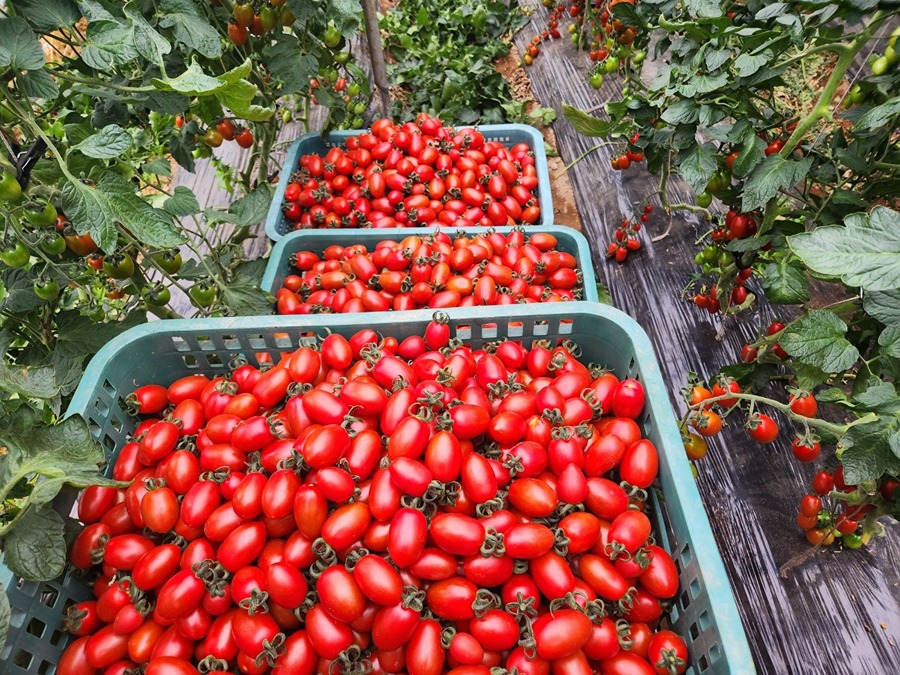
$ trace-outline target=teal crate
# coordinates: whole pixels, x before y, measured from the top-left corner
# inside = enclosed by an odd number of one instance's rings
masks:
[[[318,131],[303,135],[292,144],[286,156],[275,193],[266,220],[265,231],[270,240],[277,241],[292,231],[292,225],[284,216],[282,211],[283,197],[292,173],[296,170],[300,157],[307,154],[316,154],[325,155],[331,147],[342,147],[347,139],[362,134],[364,130],[348,130],[344,131],[333,131],[325,138]],[[536,128],[522,124],[500,124],[475,126],[489,141],[498,141],[509,147],[521,143],[527,143],[535,155],[535,164],[538,176],[538,186],[536,192],[541,208],[541,220],[534,225],[548,226],[553,224],[554,218],[549,174],[543,137]]]
[[[605,304],[581,302],[447,310],[452,334],[476,346],[501,338],[516,340],[530,346],[535,339],[574,339],[583,349],[583,359],[604,364],[620,376],[631,376],[643,382],[648,399],[640,422],[644,434],[659,448],[661,494],[650,495],[659,542],[673,555],[680,574],[681,589],[671,609],[671,626],[687,640],[691,655],[690,675],[756,672],[736,604],[688,462],[652,345],[640,326],[627,315]],[[236,355],[258,365],[261,355],[276,361],[282,353],[316,342],[325,327],[347,336],[366,326],[399,339],[422,333],[431,318],[422,312],[392,312],[365,315],[328,315],[326,324],[322,317],[250,317],[156,322],[133,328],[108,343],[91,361],[67,412],[85,416],[93,435],[104,445],[110,464],[135,427],[135,420],[124,411],[121,400],[138,385],[154,381],[166,384],[188,373],[202,373],[213,376],[225,373]],[[38,584],[22,582],[3,569],[0,573],[14,608],[10,639],[0,653],[6,675],[53,675],[54,666],[70,638],[61,632],[61,613],[68,602],[88,595],[84,581],[69,573],[60,580]],[[67,503],[57,506],[68,513],[74,498],[70,492]]]
[[[362,243],[371,253],[379,241],[390,240],[401,241],[411,234],[409,228],[377,229],[359,229],[297,230],[286,235],[276,243],[271,253],[261,285],[262,290],[274,293],[282,286],[284,278],[294,272],[290,258],[299,251],[311,251],[320,255],[330,245],[348,246]],[[576,256],[583,280],[583,299],[587,301],[598,301],[596,280],[588,242],[582,234],[570,228],[561,226],[535,227],[525,228],[526,235],[532,232],[544,232],[552,234],[558,239],[558,249]],[[484,233],[486,228],[456,228],[448,227],[443,230],[453,238],[459,233],[471,236]],[[496,227],[495,231],[508,236],[514,227]]]

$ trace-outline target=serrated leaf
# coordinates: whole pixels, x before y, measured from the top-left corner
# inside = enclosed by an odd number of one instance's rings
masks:
[[[144,164],[140,168],[142,173],[153,175],[170,176],[172,175],[171,166],[168,160],[164,158],[158,158]]]
[[[153,79],[153,85],[164,91],[174,91],[183,95],[192,97],[212,95],[226,88],[229,84],[220,78],[207,75],[195,59],[182,74],[175,78]]]
[[[801,265],[797,261],[788,258],[775,262],[770,263],[763,269],[762,283],[765,290],[767,299],[774,303],[787,304],[799,304],[809,300],[808,287],[808,280]]]
[[[740,77],[749,77],[753,75],[757,72],[772,59],[773,53],[769,50],[765,50],[758,54],[744,53],[740,54],[734,61],[733,66],[736,74]]]
[[[723,65],[728,62],[732,55],[730,49],[710,49],[706,51],[705,58],[705,62],[706,68],[710,71],[715,71]]]
[[[801,365],[794,369],[797,380],[797,387],[806,390],[811,391],[828,379],[828,374],[824,373],[821,369],[808,365]]]
[[[858,120],[854,126],[854,131],[876,129],[890,122],[892,118],[900,113],[900,96],[890,99],[886,102],[871,109],[867,112]]]
[[[900,400],[894,385],[874,377],[865,383],[868,387],[853,398],[864,408],[878,414],[878,418],[866,424],[854,424],[840,442],[845,446],[842,457],[846,479],[854,483],[878,479],[885,473],[896,475],[900,472]]]
[[[42,305],[43,301],[33,291],[34,279],[34,274],[22,268],[6,268],[0,270],[0,278],[7,295],[0,302],[0,306],[4,311],[13,313],[26,312]]]
[[[201,209],[196,196],[193,191],[184,186],[176,186],[171,196],[164,202],[163,206],[164,210],[174,216],[187,216],[199,213]]]
[[[48,367],[35,367],[13,366],[0,362],[0,390],[26,397],[41,399],[50,399],[59,394],[60,388],[56,381],[54,368]]]
[[[59,94],[59,87],[44,68],[39,70],[25,71],[17,76],[17,81],[23,92],[27,97],[35,99],[42,99],[51,101],[57,98]]]
[[[788,8],[788,4],[779,2],[777,3],[771,3],[764,5],[762,9],[759,10],[755,16],[756,19],[761,21],[772,18],[775,18],[784,14]]]
[[[151,63],[160,63],[163,56],[171,52],[171,45],[156,29],[151,26],[132,2],[127,2],[124,8],[124,14],[133,22],[134,36],[134,45],[137,52]]]
[[[717,153],[715,147],[712,143],[697,144],[686,154],[682,157],[679,166],[679,172],[682,177],[697,193],[703,192],[706,186],[716,169],[716,159]]]
[[[133,185],[112,172],[106,172],[94,187],[66,181],[62,189],[63,206],[67,215],[79,232],[90,232],[97,245],[107,253],[114,251],[117,237],[116,223],[122,223],[141,243],[160,248],[170,248],[184,243],[185,237],[173,226],[171,216],[164,211],[153,207],[135,192]]]
[[[208,58],[219,58],[222,54],[222,48],[219,33],[210,25],[209,21],[201,12],[192,0],[163,0],[160,7],[160,26],[164,28],[171,28],[175,38],[178,42],[188,48],[188,53],[193,50]]]
[[[54,362],[69,360],[83,362],[85,358],[94,354],[104,345],[118,335],[128,329],[146,322],[146,317],[136,312],[130,313],[121,321],[102,323],[97,323],[75,311],[67,311],[58,313],[57,320],[59,336],[54,354]]]
[[[208,209],[204,212],[208,223],[227,222],[243,227],[247,227],[255,225],[262,221],[267,215],[272,196],[269,186],[263,183],[258,186],[247,195],[233,202],[226,212],[218,210]]]
[[[768,157],[751,172],[745,185],[742,203],[742,212],[748,212],[765,205],[768,200],[776,196],[780,190],[793,186],[806,176],[812,164],[812,158],[808,157],[798,160],[786,159],[777,153]]]
[[[604,304],[613,305],[609,289],[607,286],[598,282],[596,286],[597,288],[598,301]]]
[[[866,293],[863,298],[863,306],[866,312],[871,316],[887,326],[896,326],[900,325],[900,289],[894,289],[885,291],[875,291]]]
[[[230,84],[223,90],[216,93],[216,98],[236,116],[245,120],[259,122],[268,120],[274,115],[275,111],[274,107],[268,108],[251,103],[258,93],[258,87],[245,80],[240,80]]]
[[[734,161],[732,169],[732,174],[738,178],[743,178],[749,175],[754,168],[764,160],[764,151],[767,145],[753,133],[748,133],[740,148],[738,157]]]
[[[110,70],[113,65],[124,63],[138,57],[134,47],[134,33],[130,26],[114,20],[103,20],[88,24],[87,39],[81,51],[81,59],[91,68],[102,71]]]
[[[222,303],[235,315],[258,315],[271,314],[274,299],[271,295],[260,288],[260,280],[244,274],[237,274],[222,290]]]
[[[18,17],[0,18],[0,66],[8,67],[15,71],[42,69],[45,63],[45,57],[37,37],[25,20]]]
[[[11,608],[9,600],[4,587],[0,587],[0,646],[5,645],[11,623]]]
[[[722,10],[721,3],[715,0],[684,0],[684,8],[693,16],[705,18],[713,18],[722,16]]]
[[[846,339],[847,325],[833,312],[826,310],[813,310],[808,315],[789,325],[779,337],[779,343],[787,353],[802,363],[817,367],[828,373],[835,373],[847,370],[859,359],[860,355],[856,347]]]
[[[682,99],[670,106],[662,113],[661,118],[669,124],[685,124],[697,122],[699,114],[699,107],[693,100],[687,99]]]
[[[745,239],[734,239],[724,247],[728,250],[737,253],[741,253],[760,250],[772,241],[772,237],[768,235],[764,235],[757,237],[753,237]]]
[[[839,278],[849,286],[862,288],[868,291],[893,291],[900,287],[900,214],[885,207],[877,206],[868,214],[852,214],[845,219],[845,227],[837,226],[820,227],[811,232],[794,235],[788,238],[789,246],[814,273]]]
[[[88,156],[97,159],[111,159],[119,156],[126,152],[132,145],[132,137],[126,130],[115,124],[105,126],[101,130],[78,143],[73,147]]]
[[[4,539],[4,562],[13,574],[30,581],[44,581],[54,579],[62,574],[65,566],[66,554],[64,535],[64,524],[61,516],[48,506],[30,508]]]
[[[17,15],[25,19],[38,30],[49,31],[55,31],[62,27],[69,27],[76,23],[81,16],[79,9],[73,0],[9,0],[9,4],[16,9]],[[0,638],[0,646],[4,642]]]
[[[895,358],[900,358],[900,325],[893,325],[885,328],[879,336],[878,343],[881,348],[881,352]]]
[[[592,116],[575,107],[564,104],[562,108],[565,117],[580,134],[590,137],[606,137],[613,125],[612,123]]]

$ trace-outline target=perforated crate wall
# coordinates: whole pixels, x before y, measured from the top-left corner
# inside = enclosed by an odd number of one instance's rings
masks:
[[[333,131],[325,139],[317,131],[307,134],[294,141],[287,154],[271,206],[266,220],[265,231],[269,238],[276,242],[291,231],[293,226],[284,216],[282,211],[283,197],[291,175],[295,171],[301,156],[308,154],[325,155],[330,147],[342,147],[346,139],[363,134],[364,130],[348,130],[346,131]],[[541,219],[534,225],[545,226],[553,225],[554,217],[549,173],[543,137],[537,129],[528,125],[520,124],[501,124],[499,125],[484,125],[476,127],[488,141],[497,141],[508,147],[521,143],[527,143],[535,156],[535,166],[538,177],[538,186],[535,193],[539,200],[541,211]]]
[[[650,502],[660,544],[672,553],[680,572],[681,588],[672,612],[672,626],[687,640],[691,656],[690,674],[753,673],[753,662],[733,596],[689,466],[652,347],[642,329],[631,318],[606,305],[584,302],[473,308],[448,310],[452,334],[476,346],[503,338],[517,340],[530,347],[535,340],[573,340],[583,349],[582,360],[604,364],[620,377],[631,376],[643,382],[648,399],[640,423],[644,434],[659,449],[661,500],[653,491]],[[281,354],[315,342],[325,326],[348,337],[364,327],[400,339],[423,332],[431,317],[419,311],[356,315],[330,315],[326,317],[262,317],[156,322],[131,329],[105,346],[91,362],[68,410],[88,418],[94,436],[119,448],[134,425],[118,402],[137,385],[152,382],[167,384],[190,372],[214,376],[226,372],[232,359],[240,355],[251,363],[279,359]],[[34,617],[45,625],[39,629],[42,636],[53,636],[61,624],[63,608],[68,599],[86,597],[82,581],[69,575],[61,584],[32,584],[10,589],[16,611],[10,640],[0,661],[16,655],[30,665],[4,671],[16,674],[52,673],[44,663],[55,663],[67,640],[63,637],[56,642],[27,633]],[[54,588],[59,594],[51,608],[39,599],[43,588]],[[2,578],[16,586],[6,569]]]

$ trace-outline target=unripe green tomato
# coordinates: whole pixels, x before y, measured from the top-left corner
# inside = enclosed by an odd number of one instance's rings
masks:
[[[11,171],[4,170],[0,176],[0,201],[12,202],[18,199],[22,196],[22,189],[15,176]]]
[[[328,48],[333,49],[339,45],[342,37],[340,30],[335,25],[333,21],[330,20],[323,34],[322,39],[325,44]]]
[[[718,260],[719,266],[723,268],[733,265],[734,261],[734,254],[730,251],[724,250],[718,255]]]
[[[891,64],[886,56],[882,56],[877,59],[871,64],[871,71],[873,75],[878,76],[885,74],[890,68]]]
[[[706,208],[710,206],[712,202],[712,195],[707,192],[702,192],[697,195],[696,200],[697,205],[701,207]]]
[[[646,57],[646,53],[642,50],[637,50],[639,51],[635,51],[632,57],[633,62],[637,65],[640,65],[644,61]]]
[[[283,123],[286,124],[290,122],[292,118],[292,112],[288,109],[284,109],[282,112],[281,118]]]
[[[847,534],[843,535],[842,539],[843,543],[846,548],[855,550],[861,548],[863,544],[863,541],[861,536],[851,532]]]
[[[709,274],[712,272],[713,268],[709,263],[704,263],[702,266],[702,270],[704,274]]]
[[[897,40],[900,38],[900,25],[892,31],[891,36],[889,42],[889,46],[896,47]]]
[[[889,45],[885,50],[884,57],[888,60],[891,65],[895,64],[897,62],[898,56],[896,49],[894,46]]]
[[[363,114],[366,112],[367,106],[365,102],[359,101],[352,104],[352,112],[358,116]]]
[[[605,63],[605,68],[607,73],[610,74],[614,73],[618,70],[620,63],[619,58],[615,57],[609,57]]]
[[[208,158],[212,156],[212,152],[211,148],[205,145],[201,145],[196,147],[192,152],[193,157],[196,159],[204,158]]]
[[[590,85],[595,89],[600,89],[602,85],[603,81],[603,74],[599,72],[594,72],[590,77]]]
[[[704,257],[702,252],[698,252],[695,256],[694,259],[695,263],[699,266],[703,265],[705,261]]]
[[[579,44],[580,40],[580,36],[576,33],[572,33],[572,34],[570,38],[571,43],[576,46]]]
[[[361,88],[359,84],[355,82],[351,82],[347,87],[347,95],[354,98],[360,94]]]
[[[0,260],[9,267],[18,268],[23,267],[29,262],[30,254],[28,250],[22,242],[14,242],[6,245],[0,252]]]
[[[59,282],[55,279],[48,279],[42,277],[34,281],[33,290],[36,295],[43,300],[48,301],[55,299],[59,293]]]
[[[336,69],[332,68],[326,68],[322,76],[322,79],[329,84],[333,84],[338,80],[339,75]]]
[[[31,208],[27,205],[23,210],[26,220],[32,225],[36,227],[48,227],[56,225],[57,215],[57,210],[50,202],[36,202],[36,208]]]
[[[627,97],[631,95],[632,91],[632,88],[628,86],[622,88],[622,96],[627,98]]]
[[[56,231],[47,232],[40,245],[42,250],[49,255],[60,255],[67,249],[64,237]]]
[[[334,54],[334,59],[336,63],[343,65],[349,62],[351,56],[350,52],[345,51],[341,51]]]
[[[171,298],[170,290],[161,283],[157,283],[151,286],[144,287],[141,292],[141,297],[148,306],[162,307],[168,304]]]
[[[704,260],[708,263],[712,263],[716,262],[719,258],[719,252],[717,247],[713,245],[709,245],[704,248],[703,252]]]

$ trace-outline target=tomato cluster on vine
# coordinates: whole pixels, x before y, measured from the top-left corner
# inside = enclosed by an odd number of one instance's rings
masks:
[[[251,36],[256,37],[262,37],[267,33],[276,31],[282,27],[291,27],[295,21],[295,17],[285,0],[271,0],[256,2],[257,3],[241,0],[233,5],[231,18],[228,25],[228,35],[231,41],[237,46],[246,45]]]
[[[400,241],[382,240],[370,252],[363,245],[329,246],[320,256],[310,250],[293,254],[291,262],[297,273],[286,276],[276,295],[278,314],[338,313],[493,305],[577,300],[582,297],[581,274],[574,256],[559,249],[556,237],[548,233],[536,233],[529,236],[519,229],[506,235],[490,231],[471,237],[461,234],[453,238],[443,232],[423,237],[412,235]]]
[[[246,149],[252,147],[254,143],[254,137],[252,131],[246,128],[236,127],[233,120],[229,119],[223,119],[207,129],[203,135],[197,138],[211,148],[220,147],[224,141],[235,141],[239,147]],[[183,117],[181,123],[183,126]]]
[[[642,229],[642,223],[648,222],[653,209],[652,204],[646,204],[638,221],[624,219],[614,231],[612,240],[607,247],[607,257],[613,257],[618,263],[624,263],[629,252],[635,252],[641,249],[641,243],[636,234]]]
[[[57,665],[60,675],[127,672],[140,667],[148,675],[240,672],[261,675],[373,672],[489,674],[494,666],[525,673],[682,673],[688,665],[684,639],[659,627],[666,601],[678,594],[678,573],[670,553],[654,543],[645,504],[658,470],[657,450],[634,422],[645,406],[641,383],[581,364],[575,343],[525,345],[510,340],[474,348],[452,338],[447,322],[437,315],[424,332],[398,340],[364,329],[347,338],[337,333],[257,366],[240,364],[226,377],[186,376],[166,386],[145,383],[126,399],[142,420],[114,464],[113,478],[131,483],[127,488],[90,487],[80,495],[77,512],[85,527],[72,544],[71,564],[96,574],[93,598],[69,607],[66,628],[77,637]]]
[[[413,122],[397,124],[388,119],[376,120],[368,132],[347,139],[343,147],[332,147],[324,158],[316,154],[302,155],[296,172],[285,191],[284,216],[298,228],[439,226],[499,226],[536,223],[542,215],[537,195],[538,179],[534,155],[527,143],[518,143],[509,149],[497,141],[486,140],[480,132],[472,128],[456,130],[423,113]]]

